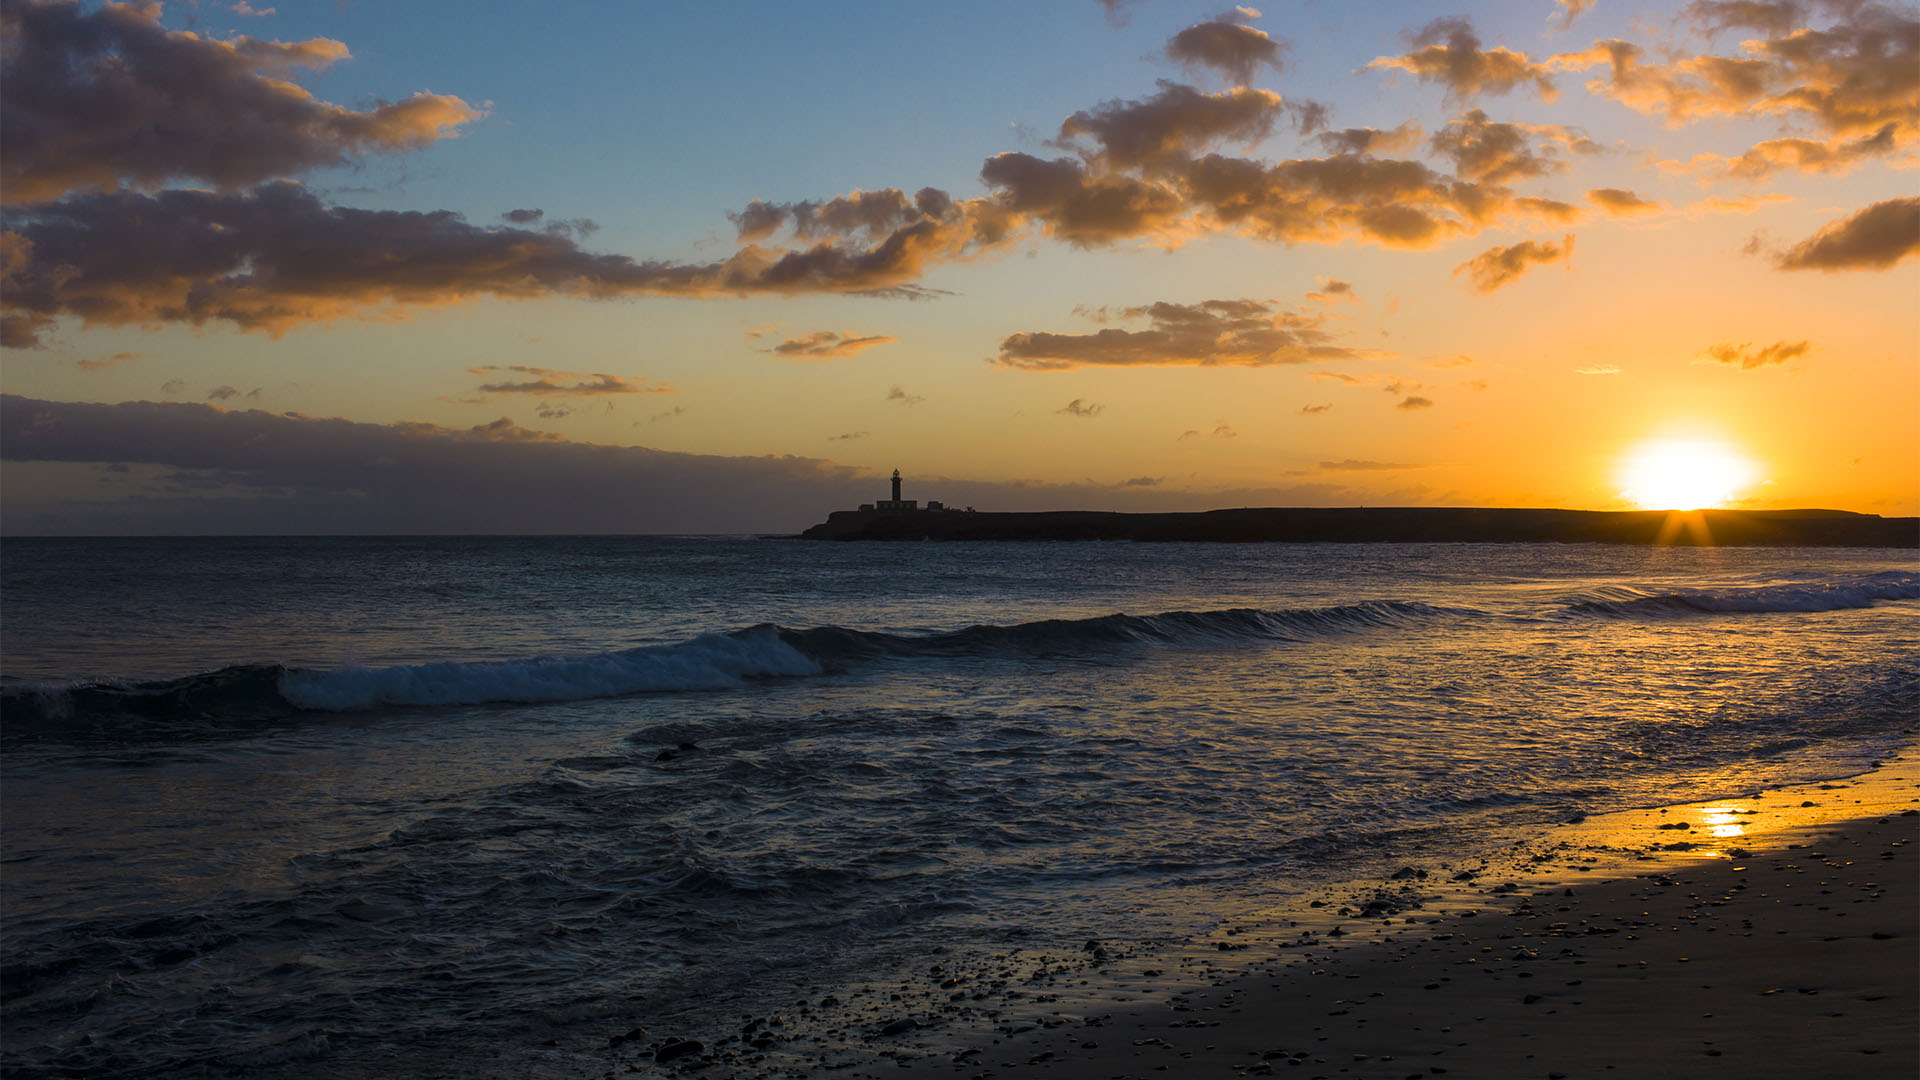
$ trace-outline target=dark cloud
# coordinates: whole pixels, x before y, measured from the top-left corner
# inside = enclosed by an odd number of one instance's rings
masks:
[[[13,209],[0,218],[0,303],[12,319],[8,339],[19,343],[64,314],[101,326],[222,322],[275,335],[306,323],[339,319],[384,306],[442,305],[481,297],[526,298],[557,296],[598,299],[653,295],[698,296],[821,292],[906,292],[929,260],[952,257],[957,238],[947,226],[919,221],[862,250],[827,242],[788,252],[749,245],[722,262],[699,265],[650,262],[586,252],[565,236],[510,228],[476,228],[450,212],[377,211],[327,206],[298,184],[279,182],[235,194],[188,190],[85,195]]]
[[[1282,70],[1284,53],[1288,46],[1256,28],[1243,23],[1223,18],[1196,24],[1178,32],[1165,47],[1166,56],[1175,62],[1215,70],[1241,85],[1251,82],[1257,69],[1265,66],[1277,74]]]
[[[1615,218],[1655,213],[1665,208],[1665,203],[1643,199],[1633,191],[1614,188],[1598,188],[1586,192],[1586,198]]]
[[[1088,138],[1098,146],[1098,157],[1110,166],[1122,168],[1160,164],[1188,157],[1214,144],[1225,142],[1251,143],[1270,135],[1284,105],[1281,96],[1270,91],[1239,87],[1217,93],[1205,93],[1188,86],[1162,80],[1156,95],[1141,101],[1110,101],[1070,116],[1060,127],[1059,142],[1067,146]]]
[[[1547,66],[1530,60],[1526,54],[1501,47],[1484,50],[1468,19],[1461,17],[1444,17],[1435,19],[1410,37],[1413,51],[1398,57],[1377,57],[1367,67],[1397,69],[1412,73],[1423,81],[1445,85],[1450,98],[1469,99],[1482,94],[1503,95],[1523,86],[1530,87],[1541,99],[1552,100],[1556,94]]]
[[[1044,160],[1022,153],[1008,151],[988,160],[981,170],[982,180],[999,191],[1000,201],[1012,211],[1039,219],[1050,236],[1080,247],[1100,246],[1171,229],[1188,209],[1179,192],[1164,184],[1130,176],[1092,174],[1079,162],[1069,158]]]
[[[1873,204],[1845,218],[1832,222],[1777,257],[1776,266],[1788,270],[1815,269],[1825,271],[1889,268],[1920,251],[1920,197],[1904,197]]]
[[[13,477],[44,462],[125,463],[135,478],[157,466],[173,481],[111,501],[30,494],[49,486],[8,484],[0,493],[0,531],[8,535],[295,534],[599,534],[792,532],[872,498],[886,485],[883,477],[819,459],[788,456],[724,457],[575,442],[504,419],[460,429],[423,423],[375,424],[205,405],[161,403],[77,404],[0,395],[0,453]],[[1203,510],[1225,505],[1353,505],[1358,493],[1333,484],[1220,490],[1168,490],[1165,485],[1001,483],[927,477],[915,482],[934,497],[987,510]]]
[[[221,385],[210,391],[206,396],[207,401],[225,401],[240,395],[240,391],[229,385]]]
[[[1310,405],[1301,406],[1300,412],[1305,415],[1313,415],[1326,412],[1334,408],[1333,403],[1324,403],[1326,404]]]
[[[1279,309],[1269,302],[1245,300],[1209,300],[1189,305],[1161,302],[1123,310],[1119,318],[1130,320],[1146,319],[1150,328],[1138,331],[1107,327],[1090,334],[1020,332],[1003,339],[996,361],[999,365],[1027,370],[1057,370],[1088,366],[1193,365],[1197,366],[1298,364],[1357,355],[1354,349],[1331,343],[1331,335],[1322,330],[1325,314]]]
[[[1424,136],[1424,131],[1416,121],[1409,120],[1386,132],[1371,128],[1355,128],[1323,132],[1316,137],[1330,152],[1342,154],[1381,154],[1404,153],[1418,146]]]
[[[538,396],[583,397],[641,394],[673,393],[675,388],[649,379],[638,379],[602,373],[582,374],[526,365],[487,365],[469,369],[469,373],[485,377],[491,373],[507,373],[526,377],[517,379],[510,378],[482,385],[477,389],[484,394],[513,394]]]
[[[1804,15],[1804,6],[1795,0],[1696,0],[1683,8],[1682,15],[1705,33],[1711,34],[1730,29],[1757,29],[1771,37],[1782,37],[1792,31]]]
[[[785,340],[767,350],[779,356],[804,359],[830,359],[851,356],[867,348],[894,343],[899,339],[892,336],[882,335],[859,336],[831,331],[818,331]]]
[[[1122,483],[1124,487],[1154,487],[1162,484],[1163,478],[1152,476],[1141,476],[1130,478]]]
[[[1405,411],[1419,410],[1433,407],[1435,402],[1424,396],[1413,395],[1405,398],[1397,404],[1396,408]]]
[[[649,422],[656,422],[663,419],[669,419],[677,417],[687,412],[686,406],[676,404],[673,408],[654,414],[649,418]]]
[[[911,407],[924,401],[925,397],[907,392],[901,387],[896,385],[890,388],[885,400],[889,402],[898,402],[905,406]]]
[[[1476,293],[1489,293],[1515,281],[1533,266],[1571,260],[1575,237],[1569,233],[1560,245],[1545,241],[1524,241],[1515,245],[1491,248],[1456,268],[1454,274],[1467,273]]]
[[[1080,418],[1092,418],[1097,416],[1104,410],[1104,406],[1098,403],[1085,401],[1077,397],[1055,412],[1059,414],[1072,416]]]
[[[846,433],[829,437],[827,441],[852,441],[869,437],[870,432],[862,430],[854,432]]]
[[[1757,348],[1750,343],[1720,343],[1710,346],[1703,353],[1701,361],[1734,365],[1745,371],[1776,364],[1782,364],[1805,355],[1811,346],[1809,341],[1783,341]]]
[[[1357,302],[1359,298],[1351,283],[1323,276],[1318,278],[1319,288],[1306,294],[1306,300],[1323,303],[1341,302],[1348,303]]]
[[[412,150],[436,141],[484,114],[457,97],[428,93],[358,111],[320,101],[287,80],[296,69],[321,69],[350,55],[345,45],[322,37],[300,42],[266,41],[241,35],[218,39],[162,27],[159,4],[110,4],[93,9],[49,0],[4,0],[0,7],[0,186],[9,202],[44,200],[82,189],[157,188],[172,179],[195,179],[230,190],[302,170],[348,162],[366,153]]]
[[[501,220],[518,225],[528,225],[540,221],[544,216],[544,210],[537,208],[529,209],[514,209],[502,214]]]

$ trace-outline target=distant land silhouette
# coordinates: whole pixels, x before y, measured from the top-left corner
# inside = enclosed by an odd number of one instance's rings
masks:
[[[1589,511],[1550,509],[1455,508],[1242,508],[1189,513],[1136,513],[1073,511],[1003,513],[943,510],[865,508],[831,513],[827,521],[807,529],[801,537],[816,540],[1123,540],[1157,542],[1535,542],[1752,546],[1920,547],[1920,517],[1892,518],[1834,510]]]

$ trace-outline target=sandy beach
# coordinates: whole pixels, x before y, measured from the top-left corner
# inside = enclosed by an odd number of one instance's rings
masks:
[[[1920,784],[1909,760],[1851,781],[1618,815],[1574,825],[1525,858],[1531,871],[1476,873],[1472,891],[1440,897],[1437,912],[1346,921],[1332,931],[1302,935],[1315,941],[1161,1005],[1112,1011],[1058,1028],[1038,1027],[896,1075],[1111,1077],[1266,1075],[1383,1077],[1804,1076],[1912,1077],[1919,1067],[1920,870],[1913,841],[1920,836]],[[1570,872],[1556,857],[1608,850],[1631,855],[1629,866]]]
[[[923,979],[851,994],[824,1016],[813,1008],[706,1043],[639,1036],[613,1054],[616,1071],[708,1076],[1027,1077],[1092,1080],[1170,1076],[1419,1077],[1912,1077],[1920,1067],[1920,852],[1920,764],[1910,755],[1856,778],[1569,822],[1486,863],[1408,865],[1381,882],[1349,884],[1174,952],[1111,956],[1095,941],[1080,960],[1010,952],[997,971],[965,972],[932,963]]]

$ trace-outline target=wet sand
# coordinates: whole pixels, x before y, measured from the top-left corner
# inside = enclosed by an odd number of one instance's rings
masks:
[[[937,949],[911,977],[800,1001],[785,1015],[749,1018],[733,1033],[628,1030],[600,1053],[560,1051],[580,1074],[757,1077],[1111,1080],[1201,1076],[1559,1078],[1616,1077],[1913,1077],[1920,1074],[1920,760],[1912,751],[1863,776],[1706,802],[1616,813],[1559,825],[1486,859],[1412,862],[1379,880],[1353,882],[1226,925],[1200,942],[1138,950],[1092,940],[1075,953],[1013,949],[966,963]]]
[[[879,1076],[1087,1078],[1266,1075],[1309,1077],[1914,1077],[1920,1063],[1920,783],[1910,762],[1848,782],[1618,815],[1570,826],[1507,872],[1475,873],[1470,886],[1421,911],[1338,923],[1341,933],[1301,931],[1318,944],[1252,962],[1251,969],[1152,1006],[1110,1010],[1072,1023],[984,1040],[938,1062],[924,1057]],[[1629,855],[1628,866],[1567,873],[1551,864],[1607,849]]]

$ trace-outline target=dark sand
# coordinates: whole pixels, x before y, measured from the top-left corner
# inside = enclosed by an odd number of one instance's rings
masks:
[[[1481,899],[1441,898],[1440,909],[1343,923],[1338,945],[1280,951],[1267,960],[1245,956],[1252,969],[1153,1006],[1108,1010],[1070,1024],[980,1040],[965,1052],[880,1073],[905,1077],[1116,1077],[1286,1075],[1304,1077],[1916,1077],[1920,1071],[1920,787],[1910,763],[1842,784],[1620,815],[1575,826],[1527,860],[1552,852],[1640,849],[1629,866],[1600,879],[1554,871],[1481,875]]]
[[[1007,1078],[1310,1077],[1899,1077],[1920,1077],[1920,759],[1912,754],[1860,777],[1716,801],[1613,814],[1556,827],[1487,861],[1412,864],[1383,881],[1357,882],[1230,925],[1200,943],[1136,954],[1091,942],[1075,955],[1012,949],[971,970],[940,954],[903,982],[842,990],[726,1031],[672,1033],[634,1028],[597,1053],[587,1047],[550,1050],[581,1076]]]

